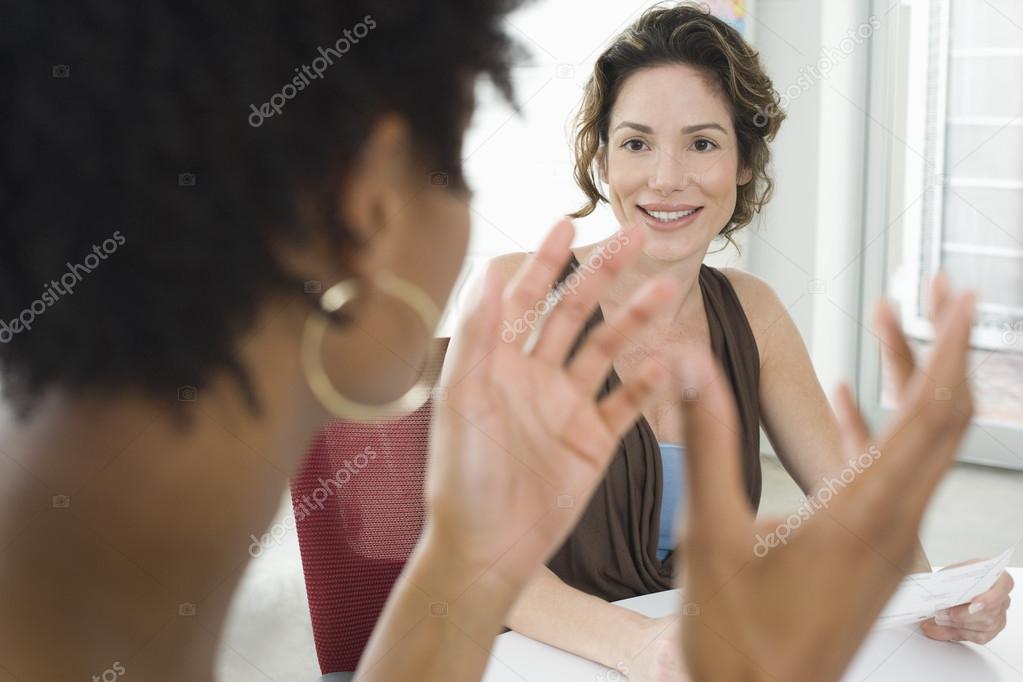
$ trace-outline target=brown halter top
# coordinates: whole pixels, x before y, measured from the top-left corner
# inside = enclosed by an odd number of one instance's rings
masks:
[[[609,601],[617,600],[673,588],[673,552],[662,561],[656,556],[663,485],[660,447],[648,421],[643,416],[624,436],[603,480],[599,485],[577,526],[547,564],[549,568],[570,586]],[[758,508],[761,492],[759,401],[759,353],[754,336],[736,293],[724,273],[703,264],[698,278],[708,321],[713,353],[723,368],[736,399],[741,425],[740,435],[742,465],[747,493],[753,509]],[[577,339],[570,355],[574,355],[588,333],[604,320],[599,306]],[[599,394],[604,396],[622,381],[612,368]],[[580,264],[574,255],[558,280],[559,285]]]

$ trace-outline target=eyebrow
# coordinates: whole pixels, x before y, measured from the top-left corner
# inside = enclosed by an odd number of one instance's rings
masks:
[[[720,125],[716,123],[700,123],[682,128],[683,133],[688,134],[700,131],[706,129],[716,129],[727,135],[727,131]],[[622,121],[612,132],[624,127],[628,127],[647,134],[652,134],[654,130],[650,127],[642,124],[626,121]]]

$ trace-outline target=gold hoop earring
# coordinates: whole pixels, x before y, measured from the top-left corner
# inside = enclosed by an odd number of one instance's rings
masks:
[[[421,376],[415,385],[399,398],[383,404],[372,404],[357,402],[346,397],[335,388],[323,367],[321,346],[329,322],[326,316],[337,312],[357,295],[360,286],[353,277],[333,285],[322,294],[319,304],[323,314],[318,311],[312,311],[306,319],[301,346],[301,362],[307,383],[319,402],[331,413],[344,419],[359,420],[398,416],[410,413],[422,406],[430,396],[433,385]],[[375,287],[409,306],[418,316],[431,337],[440,319],[440,310],[431,297],[417,285],[393,274],[384,272],[373,279]]]

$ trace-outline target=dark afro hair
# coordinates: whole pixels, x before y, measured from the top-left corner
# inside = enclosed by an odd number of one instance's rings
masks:
[[[471,103],[471,84],[477,75],[489,75],[511,102],[509,70],[516,51],[501,25],[517,0],[273,0],[243,3],[190,0],[86,0],[37,3],[0,0],[0,82],[4,83],[3,169],[0,181],[0,369],[5,396],[25,415],[44,389],[59,388],[73,393],[135,390],[174,402],[181,386],[202,387],[216,371],[234,373],[253,406],[257,406],[236,355],[236,346],[268,295],[291,291],[301,295],[303,285],[280,264],[274,248],[322,232],[341,253],[352,254],[360,245],[337,217],[338,194],[346,171],[378,116],[393,111],[410,123],[416,155],[428,171],[445,171],[452,186],[462,186],[461,140]]]

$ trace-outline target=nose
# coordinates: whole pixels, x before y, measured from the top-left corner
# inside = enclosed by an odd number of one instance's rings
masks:
[[[682,159],[662,150],[658,150],[655,165],[649,180],[649,187],[659,193],[666,196],[677,190],[683,189],[692,179],[692,174],[688,172]]]

